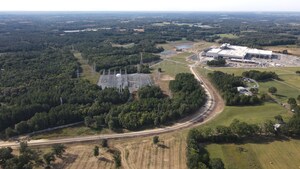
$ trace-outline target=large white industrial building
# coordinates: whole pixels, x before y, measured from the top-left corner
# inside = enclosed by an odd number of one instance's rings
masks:
[[[218,58],[235,59],[249,59],[253,57],[269,59],[272,58],[272,51],[263,50],[248,48],[249,47],[231,45],[226,43],[217,48],[212,48],[208,50],[205,54],[208,57]]]

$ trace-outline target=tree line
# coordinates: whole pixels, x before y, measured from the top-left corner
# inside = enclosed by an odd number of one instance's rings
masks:
[[[213,83],[219,90],[221,92],[224,99],[227,105],[231,106],[236,105],[254,105],[261,104],[261,99],[256,95],[255,94],[251,96],[243,95],[242,95],[237,91],[237,87],[241,87],[240,86],[244,87],[245,85],[243,81],[242,77],[236,76],[219,71],[215,71],[213,72],[208,74],[208,76]]]
[[[265,71],[261,72],[262,71],[253,70],[249,70],[251,71],[246,71],[242,73],[242,76],[253,79],[257,81],[265,81],[275,79],[279,80],[277,79],[279,79],[278,75],[274,72],[268,71],[270,72]]]

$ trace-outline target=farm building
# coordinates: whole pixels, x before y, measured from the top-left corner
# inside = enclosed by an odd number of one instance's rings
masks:
[[[218,58],[235,59],[248,59],[253,57],[269,59],[272,58],[272,51],[263,50],[248,48],[249,47],[231,45],[227,43],[226,43],[217,48],[213,48],[207,51],[205,55],[208,57]]]

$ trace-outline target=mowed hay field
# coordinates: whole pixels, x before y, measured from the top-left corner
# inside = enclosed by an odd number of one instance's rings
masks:
[[[161,135],[159,136],[160,142],[156,146],[152,141],[152,137],[136,138],[132,139],[116,140],[109,140],[110,149],[116,149],[121,152],[122,164],[121,168],[128,169],[174,169],[186,169],[186,159],[185,155],[186,147],[186,132],[183,132],[183,134],[176,133],[172,134]],[[113,155],[108,148],[101,148],[100,144],[92,143],[83,143],[81,144],[67,145],[67,149],[64,156],[64,160],[57,160],[55,163],[54,168],[60,169],[64,168],[69,169],[115,169]],[[97,158],[93,156],[93,149],[96,144],[100,147],[100,154]]]
[[[210,154],[211,158],[221,158],[224,162],[227,169],[261,169],[259,168],[268,169],[300,169],[300,162],[299,158],[300,154],[300,140],[286,140],[284,141],[275,141],[256,143],[232,144],[210,144],[206,146],[206,147]]]

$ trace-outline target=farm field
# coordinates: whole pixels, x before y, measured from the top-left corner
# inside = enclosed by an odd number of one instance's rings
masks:
[[[160,142],[156,146],[152,141],[152,137],[135,138],[131,139],[121,140],[109,140],[109,149],[117,149],[121,152],[122,164],[122,168],[127,169],[148,169],[168,168],[177,169],[182,169],[186,168],[186,159],[185,154],[186,142],[185,140],[186,136],[186,132],[179,133],[177,131],[176,133],[161,135],[159,137]],[[113,158],[111,151],[107,148],[102,148],[99,143],[95,142],[93,143],[89,143],[73,144],[67,145],[66,152],[64,156],[64,160],[57,160],[54,165],[54,168],[59,169],[65,168],[66,169],[77,169],[86,168],[93,169],[100,168],[111,169],[115,168]],[[97,158],[93,156],[93,149],[96,145],[100,147],[100,154]],[[41,148],[43,152],[49,151],[48,148]]]
[[[94,72],[92,68],[87,62],[87,61],[82,58],[81,53],[77,52],[74,52],[74,57],[78,59],[78,61],[81,65],[82,71],[81,75],[80,73],[81,78],[88,80],[92,83],[94,84],[98,84],[97,83],[99,79],[100,75],[98,72]]]
[[[265,169],[298,169],[300,166],[299,156],[300,152],[300,141],[292,139],[290,140],[281,140],[261,142],[257,141],[258,142],[239,144],[210,144],[206,146],[212,158],[220,158],[224,161],[226,169],[241,169],[239,168],[248,169],[262,168]]]

